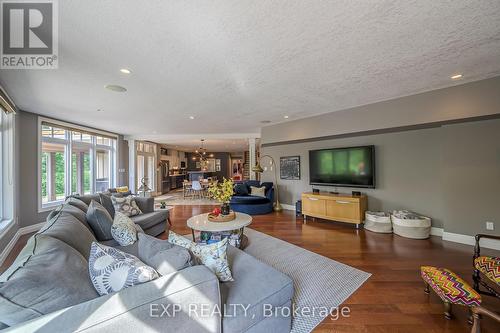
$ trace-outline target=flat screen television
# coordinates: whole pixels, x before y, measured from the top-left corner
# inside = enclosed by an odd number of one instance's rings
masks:
[[[353,147],[339,148],[315,150],[309,151],[309,164],[310,184],[315,185],[326,185],[343,187],[375,188],[375,150],[374,146],[361,146],[359,147]]]

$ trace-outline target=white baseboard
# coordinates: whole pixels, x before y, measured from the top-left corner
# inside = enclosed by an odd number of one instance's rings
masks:
[[[441,228],[431,227],[431,235],[442,237],[443,237],[443,228]]]
[[[285,210],[290,210],[295,211],[295,209],[296,209],[294,205],[285,204],[281,204],[282,208]]]
[[[30,233],[38,231],[45,223],[46,222],[42,222],[40,223],[24,227],[18,229],[7,245],[2,251],[0,254],[0,265],[3,264],[3,263],[21,236]]]
[[[442,240],[449,241],[468,245],[475,246],[475,237],[473,236],[454,233],[448,232],[443,232]],[[480,243],[480,248],[486,248],[496,250],[500,250],[500,241],[491,239],[482,239]]]

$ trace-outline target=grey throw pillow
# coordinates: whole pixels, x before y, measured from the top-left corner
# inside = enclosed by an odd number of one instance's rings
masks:
[[[152,268],[143,263],[136,257],[121,251],[115,248],[93,242],[91,248],[89,262],[89,267],[90,279],[95,288],[100,295],[106,295],[110,293],[119,291],[125,288],[144,283],[155,279],[159,277],[158,273]]]
[[[86,203],[79,199],[74,197],[70,197],[67,199],[67,203],[78,208],[84,212],[85,213],[86,213],[88,209],[88,205]]]
[[[109,240],[113,239],[111,232],[111,228],[113,223],[113,219],[107,210],[99,203],[92,199],[87,212],[87,221],[90,226],[94,232],[97,240],[102,241]]]
[[[190,252],[186,249],[180,246],[172,244],[166,240],[161,240],[151,236],[142,233],[138,235],[138,256],[142,261],[153,268],[162,275],[164,275],[172,273],[193,265],[193,261]]]
[[[21,262],[14,263],[18,266],[13,270],[9,270],[7,277],[3,278],[4,282],[0,283],[0,322],[8,326],[12,326],[43,315],[99,297],[88,278],[88,264],[86,259],[76,250],[62,241],[45,235],[35,234],[26,245],[29,256]]]
[[[113,219],[115,218],[115,211],[111,197],[111,195],[100,193],[99,195],[101,204],[108,212]]]

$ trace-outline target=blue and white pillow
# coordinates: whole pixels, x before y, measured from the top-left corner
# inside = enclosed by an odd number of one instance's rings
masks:
[[[146,265],[136,257],[121,251],[117,249],[94,242],[92,242],[89,260],[89,270],[90,278],[96,291],[102,296],[110,293],[117,292],[125,288],[151,281],[157,279],[160,275],[151,267]]]
[[[198,244],[190,240],[171,231],[169,231],[168,241],[173,244],[186,248],[191,251],[195,258],[202,264],[211,270],[218,278],[221,282],[234,281],[229,265],[227,255],[228,237],[216,243],[205,245]]]
[[[115,215],[112,227],[111,228],[111,232],[113,239],[117,241],[121,246],[127,246],[133,244],[137,241],[137,230],[133,221],[129,217],[124,214],[120,212],[116,212]]]

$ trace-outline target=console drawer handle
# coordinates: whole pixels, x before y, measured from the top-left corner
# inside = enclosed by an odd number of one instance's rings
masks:
[[[337,200],[336,202],[340,204],[349,204],[352,202],[347,201],[343,201]]]
[[[312,201],[317,201],[320,199],[316,198],[313,198],[309,197],[308,199]]]

